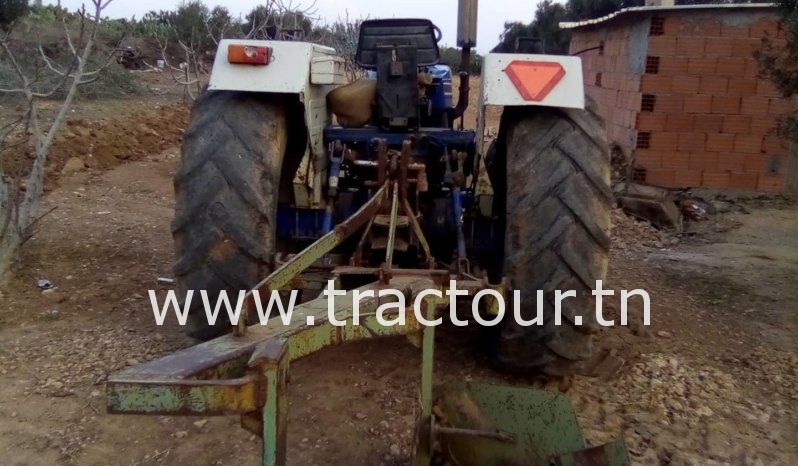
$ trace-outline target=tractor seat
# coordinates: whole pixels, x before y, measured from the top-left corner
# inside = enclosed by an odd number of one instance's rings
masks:
[[[437,64],[440,58],[438,43],[440,39],[440,30],[428,19],[382,19],[363,21],[360,28],[358,47],[355,59],[358,65],[367,69],[375,69],[377,65],[377,48],[383,46],[410,46],[415,47],[417,56],[417,66],[429,66]]]

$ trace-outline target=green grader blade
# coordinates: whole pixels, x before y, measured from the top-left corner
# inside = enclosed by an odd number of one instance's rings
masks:
[[[436,404],[432,431],[437,453],[443,456],[449,463],[459,465],[507,466],[514,465],[606,465],[618,466],[629,465],[630,461],[623,439],[602,446],[586,449],[581,431],[574,410],[566,396],[544,390],[477,383],[467,383],[440,391],[445,394]]]

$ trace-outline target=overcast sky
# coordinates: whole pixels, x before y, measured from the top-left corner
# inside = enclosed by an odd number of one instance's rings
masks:
[[[456,40],[457,8],[458,0],[317,0],[318,15],[323,19],[333,20],[347,11],[351,17],[390,18],[413,17],[430,19],[443,30],[443,44],[454,46]],[[481,53],[486,52],[497,43],[505,21],[531,21],[538,0],[481,0],[479,6],[477,49]],[[135,16],[140,19],[149,10],[174,9],[180,0],[113,0],[104,14],[113,18]],[[209,7],[221,4],[227,7],[234,16],[243,15],[260,2],[256,0],[204,0]],[[80,6],[85,0],[61,0],[62,6],[72,10]],[[313,0],[294,0],[294,4],[310,5]],[[55,3],[55,0],[50,0],[45,3]]]

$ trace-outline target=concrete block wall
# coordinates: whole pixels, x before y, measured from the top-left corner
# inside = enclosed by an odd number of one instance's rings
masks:
[[[783,99],[769,81],[758,77],[758,67],[753,55],[765,34],[777,41],[785,39],[774,14],[768,10],[742,13],[718,10],[713,12],[664,12],[659,14],[656,27],[652,29],[650,17],[639,17],[594,28],[576,29],[570,46],[573,52],[604,42],[604,54],[585,56],[583,60],[587,94],[597,100],[600,112],[607,122],[609,138],[635,157],[636,164],[646,169],[646,183],[670,187],[704,187],[764,191],[784,191],[789,164],[788,142],[776,136],[774,129],[778,117],[794,110],[798,102]],[[642,24],[646,29],[645,63],[638,75],[634,75],[636,57],[628,50],[635,32]]]

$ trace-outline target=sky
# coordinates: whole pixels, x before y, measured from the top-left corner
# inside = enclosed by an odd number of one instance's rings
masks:
[[[350,17],[389,18],[413,17],[431,19],[443,32],[442,44],[454,46],[456,41],[457,13],[458,0],[317,0],[315,6],[318,10],[317,15],[323,20],[333,20],[348,13]],[[528,22],[532,20],[538,0],[481,0],[479,4],[477,46],[478,52],[485,53],[498,43],[498,38],[506,21],[517,21]],[[140,19],[149,10],[174,9],[181,0],[113,0],[105,11],[105,15],[114,18],[135,16]],[[243,15],[260,2],[256,0],[203,0],[210,7],[222,5],[226,6],[234,16]],[[89,6],[91,2],[87,0],[61,0],[62,6],[71,10],[78,8],[85,2]],[[293,0],[294,5],[311,6],[313,0]],[[51,0],[44,3],[56,3]]]

